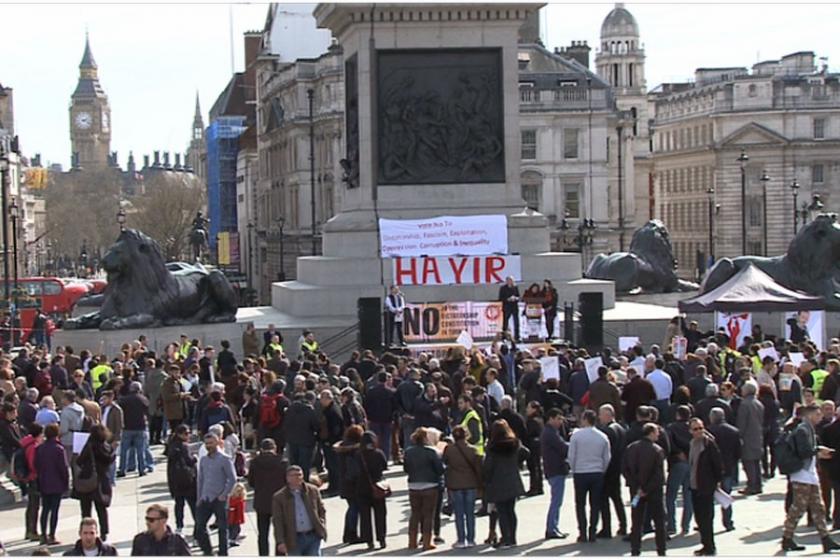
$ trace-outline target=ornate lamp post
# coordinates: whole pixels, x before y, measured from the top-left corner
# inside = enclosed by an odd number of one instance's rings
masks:
[[[715,258],[714,256],[715,252],[714,247],[714,197],[715,191],[714,187],[709,187],[706,192],[709,196],[708,201],[708,219],[709,223],[708,240],[708,246],[710,262],[714,263]]]
[[[18,332],[15,328],[18,326],[19,316],[18,306],[19,282],[18,257],[18,221],[20,218],[20,209],[16,202],[16,200],[13,196],[9,209],[12,226],[13,264],[13,283],[14,289],[12,293],[13,303],[13,308],[11,316],[12,326],[12,340],[15,347],[18,343]]]
[[[285,219],[283,216],[279,216],[276,221],[279,229],[280,260],[280,280],[285,282],[285,262],[284,233]]]
[[[768,214],[767,205],[767,183],[771,180],[765,169],[760,178],[763,187],[762,196],[762,201],[763,215],[762,219],[763,233],[763,244],[764,256],[769,256],[768,247],[769,243],[768,238],[768,229],[767,218]]]
[[[796,236],[798,228],[798,211],[797,207],[798,197],[798,192],[800,188],[800,185],[796,179],[794,178],[790,186],[792,192],[793,202],[793,218],[794,216],[793,231],[794,237]]]
[[[741,228],[742,232],[741,254],[746,255],[746,173],[745,164],[750,160],[744,149],[741,149],[741,152],[736,161],[738,161],[740,166],[741,182]]]
[[[312,238],[311,253],[314,257],[317,252],[317,241],[316,236],[317,232],[316,215],[316,198],[315,175],[314,135],[314,117],[313,115],[314,89],[309,88],[307,92],[309,115],[308,113],[309,129],[309,151],[311,198],[310,210],[311,212],[311,232]]]
[[[585,270],[586,266],[584,248],[593,245],[593,233],[596,228],[596,226],[593,219],[583,219],[578,226],[578,234],[576,238],[582,261],[582,266]]]

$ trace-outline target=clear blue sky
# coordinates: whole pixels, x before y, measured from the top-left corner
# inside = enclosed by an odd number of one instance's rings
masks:
[[[16,127],[26,154],[41,153],[46,161],[69,165],[69,100],[76,83],[86,27],[90,33],[92,50],[99,66],[100,79],[112,106],[112,150],[117,150],[123,165],[130,149],[137,158],[156,149],[183,153],[188,143],[196,89],[200,94],[205,120],[211,104],[230,78],[230,23],[233,18],[235,70],[243,69],[242,31],[263,29],[268,4],[160,4],[0,4],[0,19],[3,23],[4,55],[0,57],[0,84],[14,88]],[[840,46],[836,39],[840,5],[786,4],[706,4],[626,3],[639,23],[647,57],[647,86],[651,89],[661,82],[688,79],[697,66],[751,66],[758,58],[769,59],[800,50],[814,50],[818,56],[828,56],[831,68],[840,68]],[[551,3],[543,12],[543,39],[548,47],[568,45],[571,40],[587,40],[593,48],[597,46],[601,23],[613,3]]]

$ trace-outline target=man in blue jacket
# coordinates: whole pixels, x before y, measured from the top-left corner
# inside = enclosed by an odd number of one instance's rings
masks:
[[[566,477],[569,473],[568,454],[568,444],[561,436],[559,431],[565,421],[562,412],[555,408],[548,411],[547,421],[540,437],[544,471],[545,476],[549,483],[551,493],[550,502],[547,514],[545,539],[565,539],[569,534],[560,531],[558,527],[560,510],[564,497]]]

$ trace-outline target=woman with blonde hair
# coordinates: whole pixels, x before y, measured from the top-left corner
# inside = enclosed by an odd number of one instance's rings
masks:
[[[444,473],[444,467],[436,448],[430,444],[427,428],[420,427],[415,430],[411,436],[411,445],[406,449],[404,459],[404,470],[408,475],[409,498],[411,510],[409,522],[409,549],[416,549],[418,545],[418,529],[422,536],[422,545],[424,550],[432,550],[437,547],[432,542],[434,514],[438,499],[440,478]]]

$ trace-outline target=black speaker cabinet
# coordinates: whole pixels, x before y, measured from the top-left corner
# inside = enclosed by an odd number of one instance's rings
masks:
[[[580,331],[580,338],[579,345],[588,349],[600,349],[603,345],[604,341],[603,332],[603,294],[600,292],[584,292],[579,295]]]
[[[364,349],[379,350],[382,345],[382,304],[380,298],[359,298],[357,306],[359,326],[359,348]]]

